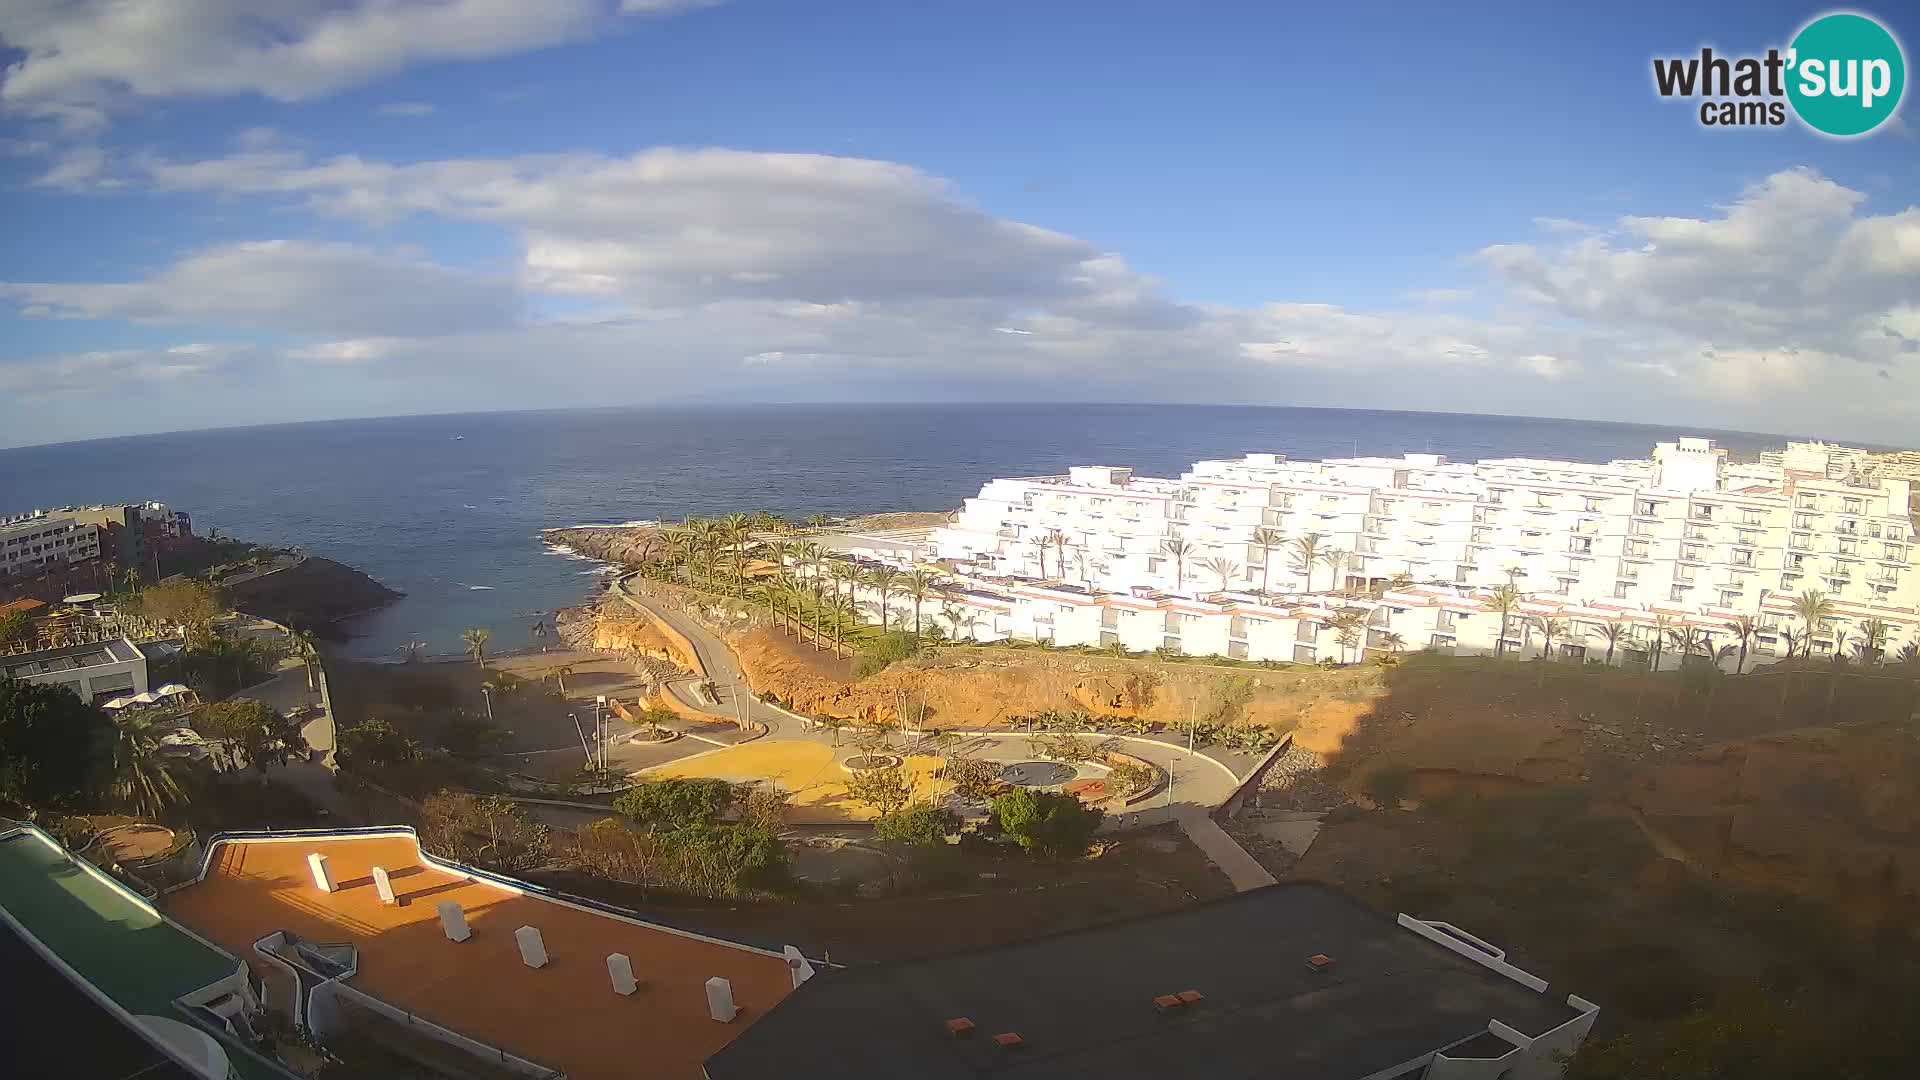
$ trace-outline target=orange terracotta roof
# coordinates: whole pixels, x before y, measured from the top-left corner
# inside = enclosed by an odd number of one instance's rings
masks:
[[[168,914],[219,944],[271,979],[278,972],[254,951],[254,942],[282,929],[314,942],[351,942],[359,948],[358,971],[346,984],[485,1043],[566,1073],[573,1080],[637,1076],[700,1078],[705,1060],[791,992],[791,972],[778,954],[625,919],[454,873],[422,859],[412,835],[390,834],[219,841],[203,880],[168,896]],[[729,1024],[709,1017],[703,983],[716,974],[730,980],[741,1015]],[[525,924],[540,929],[550,960],[542,969],[527,968],[520,958],[512,932]],[[614,951],[628,954],[640,989],[626,998],[611,991],[605,958]],[[457,901],[467,914],[472,936],[462,944],[447,940],[438,921],[437,903]],[[314,851],[327,856],[338,889],[329,895],[314,887],[305,858]],[[369,875],[375,864],[388,870],[400,903],[383,905]]]
[[[0,606],[0,614],[7,614],[15,612],[30,612],[47,606],[45,602],[31,598],[25,598]]]

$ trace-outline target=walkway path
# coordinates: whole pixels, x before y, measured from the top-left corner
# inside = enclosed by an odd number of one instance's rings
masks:
[[[1170,820],[1179,824],[1196,845],[1241,891],[1275,883],[1274,877],[1213,821],[1209,814],[1236,792],[1242,779],[1218,761],[1157,740],[1121,737],[1127,753],[1149,760],[1166,772],[1171,780],[1164,799],[1150,799],[1134,810],[1109,816],[1108,829],[1133,828]],[[610,591],[639,613],[672,626],[690,641],[706,678],[719,686],[721,701],[716,705],[705,704],[693,691],[699,676],[668,683],[668,691],[690,708],[710,715],[736,717],[743,699],[749,720],[766,725],[769,738],[826,742],[830,734],[814,730],[785,711],[769,706],[754,696],[730,646],[693,617],[651,599],[635,596],[626,588],[628,577],[615,578]],[[1019,733],[958,732],[1003,742],[1024,739]]]

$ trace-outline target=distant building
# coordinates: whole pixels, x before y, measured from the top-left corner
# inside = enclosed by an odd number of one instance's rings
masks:
[[[121,568],[137,567],[150,572],[155,551],[164,552],[182,540],[192,538],[191,519],[185,511],[177,511],[159,502],[63,508],[54,512],[69,516],[77,521],[98,526],[105,535],[101,550]]]
[[[100,553],[99,530],[90,522],[82,522],[73,514],[61,512],[29,515],[0,522],[0,577],[26,577],[64,568],[98,557]]]
[[[708,1080],[830,1076],[970,1080],[982,1076],[1115,1080],[1296,1077],[1318,1080],[1541,1080],[1562,1074],[1556,1057],[1577,1051],[1594,1023],[1599,1007],[1575,995],[1549,994],[1547,982],[1508,963],[1503,951],[1447,924],[1378,914],[1330,886],[1285,882],[1167,913],[925,960],[828,971],[802,985],[705,1064]]]
[[[140,648],[125,638],[0,656],[0,671],[11,677],[38,684],[65,686],[73,691],[85,702],[97,704],[115,697],[146,693],[149,688],[147,658]]]
[[[1886,655],[1920,634],[1920,572],[1915,571],[1915,481],[1858,466],[1860,451],[1797,443],[1776,462],[1736,463],[1709,439],[1683,438],[1655,446],[1650,458],[1599,463],[1513,458],[1454,463],[1437,454],[1296,461],[1269,452],[1198,462],[1178,479],[1140,477],[1124,466],[1075,466],[1062,475],[992,479],[940,529],[832,538],[846,554],[901,566],[936,562],[954,587],[921,607],[952,636],[990,641],[1008,638],[1259,660],[1316,662],[1394,648],[1533,654],[1677,666],[1683,650],[1654,647],[1667,628],[1711,637],[1711,651],[1729,644],[1740,616],[1758,622],[1747,653],[1763,662],[1781,654],[1786,629],[1820,656],[1857,649],[1865,626],[1880,625]],[[1791,600],[1805,590],[1826,593],[1834,613],[1818,627],[1798,626]],[[1503,627],[1488,601],[1492,590],[1511,583],[1526,599]],[[1357,613],[1366,618],[1365,642],[1338,644],[1335,623]],[[857,611],[878,622],[878,590],[859,587]],[[1298,543],[1311,535],[1318,546],[1314,561],[1303,562]],[[1552,642],[1536,630],[1539,620],[1557,620]],[[894,591],[888,607],[911,604]]]

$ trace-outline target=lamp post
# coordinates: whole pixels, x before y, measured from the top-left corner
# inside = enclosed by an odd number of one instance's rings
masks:
[[[486,711],[489,722],[494,721],[494,715],[491,703],[491,696],[489,688],[483,685],[481,688]]]
[[[596,695],[596,703],[595,718],[596,740],[601,771],[604,781],[607,772],[605,726],[604,717],[607,700],[606,695]]]

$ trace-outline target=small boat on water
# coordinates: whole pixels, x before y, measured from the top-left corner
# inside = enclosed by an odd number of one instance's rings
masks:
[[[465,436],[456,434],[457,435],[452,436],[452,441],[463,441]]]

